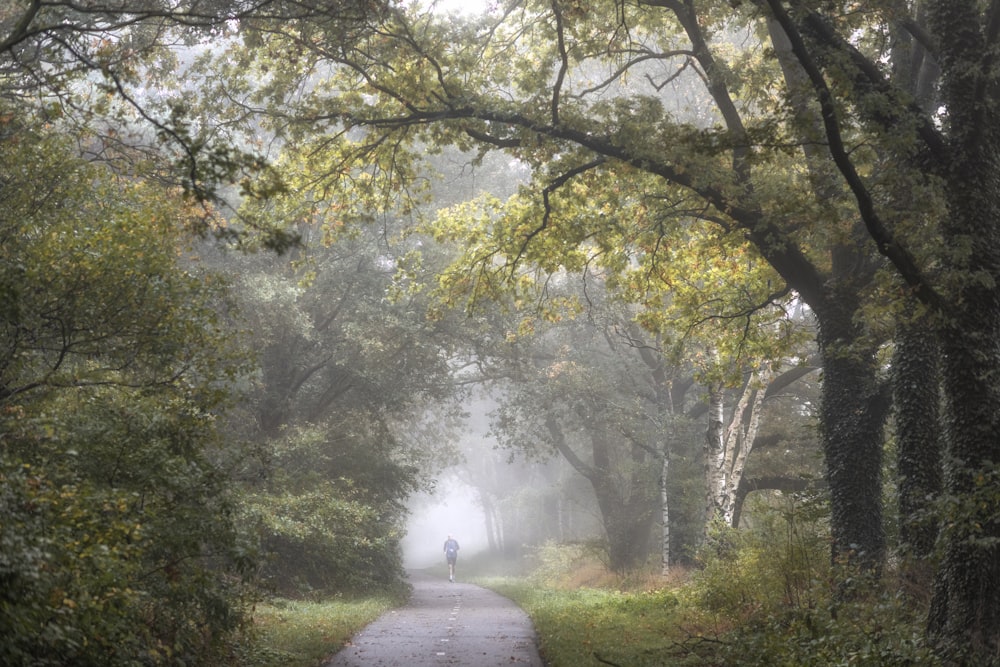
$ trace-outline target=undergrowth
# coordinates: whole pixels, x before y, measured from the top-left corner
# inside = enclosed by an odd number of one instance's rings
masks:
[[[513,599],[532,616],[544,658],[550,667],[572,667],[607,664],[634,667],[656,666],[795,667],[867,666],[889,667],[909,665],[932,667],[941,664],[924,641],[925,605],[893,583],[890,575],[878,582],[855,580],[850,596],[832,594],[847,575],[831,566],[823,508],[784,500],[757,513],[753,528],[738,531],[716,526],[698,556],[697,567],[665,578],[651,570],[620,578],[599,570],[599,559],[579,545],[547,544],[534,553],[536,567],[528,577],[483,578],[479,582]]]
[[[755,512],[753,527],[739,531],[715,526],[691,570],[675,569],[665,578],[655,566],[619,577],[602,568],[600,555],[585,545],[547,544],[536,550],[526,564],[484,556],[462,559],[459,578],[489,587],[515,601],[531,616],[542,653],[548,667],[618,665],[624,667],[904,667],[937,667],[941,664],[924,641],[927,595],[918,595],[893,581],[891,573],[877,583],[859,578],[845,589],[845,572],[830,566],[825,511],[786,500]],[[319,602],[277,602],[259,608],[255,616],[259,637],[256,654],[246,656],[240,667],[314,667],[348,640],[357,630],[402,600],[374,597],[370,600]]]

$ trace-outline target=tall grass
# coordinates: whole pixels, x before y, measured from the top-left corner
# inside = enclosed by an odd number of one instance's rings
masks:
[[[514,600],[531,616],[539,641],[539,649],[550,667],[613,664],[634,667],[663,667],[665,661],[686,638],[682,605],[677,595],[669,590],[629,592],[588,588],[573,590],[548,589],[539,587],[526,580],[483,580],[484,585]]]
[[[665,658],[686,640],[688,631],[685,615],[683,572],[668,578],[660,576],[656,567],[621,576],[606,570],[599,555],[588,545],[547,543],[533,551],[526,560],[531,568],[525,576],[479,576],[474,581],[513,600],[529,614],[535,627],[542,656],[551,667],[572,666],[626,665],[630,667],[662,667]],[[480,572],[486,569],[473,564],[471,570]]]

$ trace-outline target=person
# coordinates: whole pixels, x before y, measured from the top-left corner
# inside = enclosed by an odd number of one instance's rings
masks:
[[[448,565],[449,571],[449,581],[454,583],[455,567],[457,560],[457,554],[460,548],[458,543],[450,533],[444,543],[444,551]]]

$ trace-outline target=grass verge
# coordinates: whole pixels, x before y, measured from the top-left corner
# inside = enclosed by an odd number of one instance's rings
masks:
[[[586,588],[571,590],[541,587],[529,580],[516,578],[483,578],[476,582],[513,600],[527,612],[534,623],[543,657],[551,667],[618,665],[633,667],[663,667],[665,659],[673,655],[671,665],[685,664],[684,651],[677,651],[689,638],[689,631],[684,628],[691,622],[690,609],[685,609],[674,590],[658,590],[631,592]]]
[[[314,602],[310,601],[274,600],[258,606],[254,615],[254,620],[257,639],[239,664],[245,667],[316,667],[335,653],[359,630],[387,611],[403,602],[388,595],[354,600],[338,599]]]

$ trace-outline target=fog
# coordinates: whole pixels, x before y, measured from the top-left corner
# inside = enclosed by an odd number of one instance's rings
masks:
[[[478,500],[476,489],[463,479],[469,479],[470,465],[490,457],[496,442],[489,432],[489,414],[496,405],[485,396],[478,395],[469,399],[465,405],[466,411],[462,427],[456,431],[455,447],[460,461],[439,473],[434,494],[418,494],[410,498],[408,505],[410,515],[407,524],[407,533],[402,542],[404,566],[409,569],[418,569],[444,563],[443,544],[450,533],[460,544],[460,558],[487,550],[489,546],[484,512]]]
[[[447,480],[439,483],[437,492],[433,495],[420,495],[413,498],[410,505],[411,513],[407,526],[407,534],[402,542],[405,568],[418,569],[444,563],[443,544],[449,533],[461,544],[460,557],[487,550],[488,544],[483,513],[475,498],[474,489],[460,482]]]

